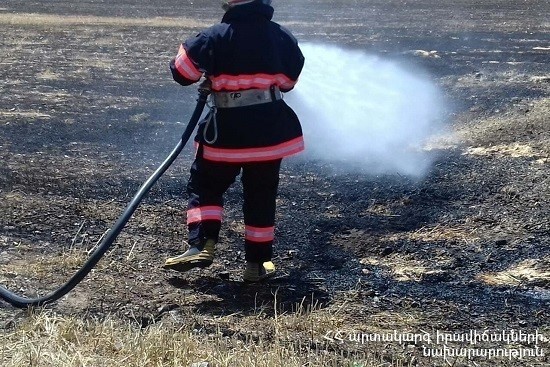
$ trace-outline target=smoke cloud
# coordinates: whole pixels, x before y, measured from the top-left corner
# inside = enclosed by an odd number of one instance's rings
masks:
[[[302,44],[301,48],[306,58],[306,63],[298,84],[294,91],[285,97],[287,103],[295,109],[303,125],[305,137],[307,158],[333,163],[339,168],[367,171],[374,174],[395,173],[411,176],[422,176],[430,166],[432,160],[428,153],[421,149],[426,140],[438,129],[443,109],[439,90],[425,77],[407,70],[396,63],[360,52],[319,44]]]

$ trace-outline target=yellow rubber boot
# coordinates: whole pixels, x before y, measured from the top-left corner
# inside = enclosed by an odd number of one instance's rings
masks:
[[[197,249],[196,247],[192,247],[184,253],[178,256],[167,259],[163,268],[184,272],[197,267],[202,268],[210,266],[213,262],[215,250],[215,241],[209,238],[206,242],[202,251]]]
[[[262,263],[258,263],[252,262],[247,261],[245,270],[243,276],[243,280],[246,282],[258,282],[270,278],[274,276],[276,270],[274,264],[270,261]]]

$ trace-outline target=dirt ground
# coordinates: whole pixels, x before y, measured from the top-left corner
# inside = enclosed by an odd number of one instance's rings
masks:
[[[258,332],[246,329],[246,318],[262,309],[269,318],[275,312],[293,312],[299,304],[322,310],[343,310],[341,328],[348,330],[448,331],[499,330],[545,331],[550,339],[550,65],[550,5],[544,1],[355,1],[348,3],[313,0],[277,5],[276,20],[290,28],[301,42],[320,41],[372,52],[421,67],[446,92],[449,133],[429,143],[438,158],[426,178],[415,180],[400,176],[339,173],[329,165],[297,157],[286,161],[282,170],[277,221],[276,263],[281,274],[270,283],[250,287],[240,281],[243,266],[241,196],[238,182],[227,194],[225,221],[216,263],[208,269],[181,274],[162,270],[164,259],[180,250],[185,236],[185,185],[193,152],[188,148],[147,197],[113,247],[92,273],[64,299],[50,307],[63,314],[128,319],[142,326],[176,317],[185,323],[187,315],[240,315],[239,325],[227,325],[224,334]],[[72,275],[123,209],[136,190],[176,144],[194,105],[196,89],[180,87],[171,80],[167,65],[181,41],[220,17],[219,4],[185,1],[113,2],[71,1],[25,2],[5,0],[0,7],[2,38],[0,45],[0,285],[28,296],[44,295]],[[0,332],[14,327],[26,314],[0,302]],[[549,356],[520,361],[499,360],[500,365],[548,366]],[[421,347],[395,352],[415,357],[420,366],[437,362],[423,357]]]

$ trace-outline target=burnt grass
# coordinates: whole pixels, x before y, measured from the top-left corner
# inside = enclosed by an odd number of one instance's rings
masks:
[[[276,263],[280,274],[268,284],[244,285],[240,277],[244,264],[240,186],[238,181],[226,195],[226,213],[216,263],[208,269],[181,274],[162,270],[164,259],[183,249],[186,197],[184,191],[193,152],[189,146],[150,193],[98,267],[65,299],[49,307],[61,312],[102,317],[110,315],[137,321],[142,327],[163,319],[171,312],[206,315],[255,315],[260,305],[268,316],[275,310],[292,313],[299,304],[328,309],[346,303],[346,318],[367,329],[370,316],[386,312],[398,314],[414,313],[420,320],[414,327],[419,330],[519,329],[530,330],[549,328],[550,277],[517,277],[507,282],[487,282],[482,275],[497,274],[527,262],[540,273],[550,272],[548,150],[548,109],[542,123],[498,130],[480,140],[474,136],[466,145],[490,147],[517,142],[541,148],[538,154],[522,156],[465,154],[466,146],[457,144],[435,149],[435,163],[425,178],[413,179],[398,175],[339,172],[337,167],[299,157],[287,160],[282,169],[277,221]],[[195,88],[181,88],[172,81],[166,66],[181,40],[198,31],[196,24],[147,22],[155,17],[189,17],[207,25],[219,16],[218,5],[165,1],[109,3],[51,1],[32,4],[6,0],[0,12],[2,26],[0,142],[0,281],[4,287],[31,296],[53,290],[77,269],[104,232],[112,225],[136,190],[176,144],[195,102]],[[445,91],[449,106],[445,120],[450,129],[466,130],[484,120],[528,119],[538,101],[548,98],[549,84],[547,3],[540,1],[430,1],[406,2],[358,1],[329,8],[331,1],[304,1],[276,13],[276,19],[287,25],[301,41],[321,41],[364,50],[419,67]],[[0,301],[0,328],[9,327],[18,311]],[[98,21],[106,16],[137,20],[131,24]],[[421,57],[413,51],[436,50],[439,57]],[[385,325],[390,329],[407,329],[406,325]],[[43,18],[24,16],[31,10]],[[78,259],[67,263],[67,255]]]

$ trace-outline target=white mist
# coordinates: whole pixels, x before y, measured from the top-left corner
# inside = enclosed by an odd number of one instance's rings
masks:
[[[395,63],[357,51],[345,50],[337,47],[318,44],[302,44],[301,48],[306,58],[306,63],[295,90],[286,96],[286,100],[296,111],[303,125],[306,144],[306,157],[335,164],[338,168],[361,170],[376,174],[395,173],[418,177],[424,174],[432,162],[428,154],[420,148],[431,135],[435,133],[441,120],[442,104],[440,93],[433,83],[421,74],[416,75]]]

